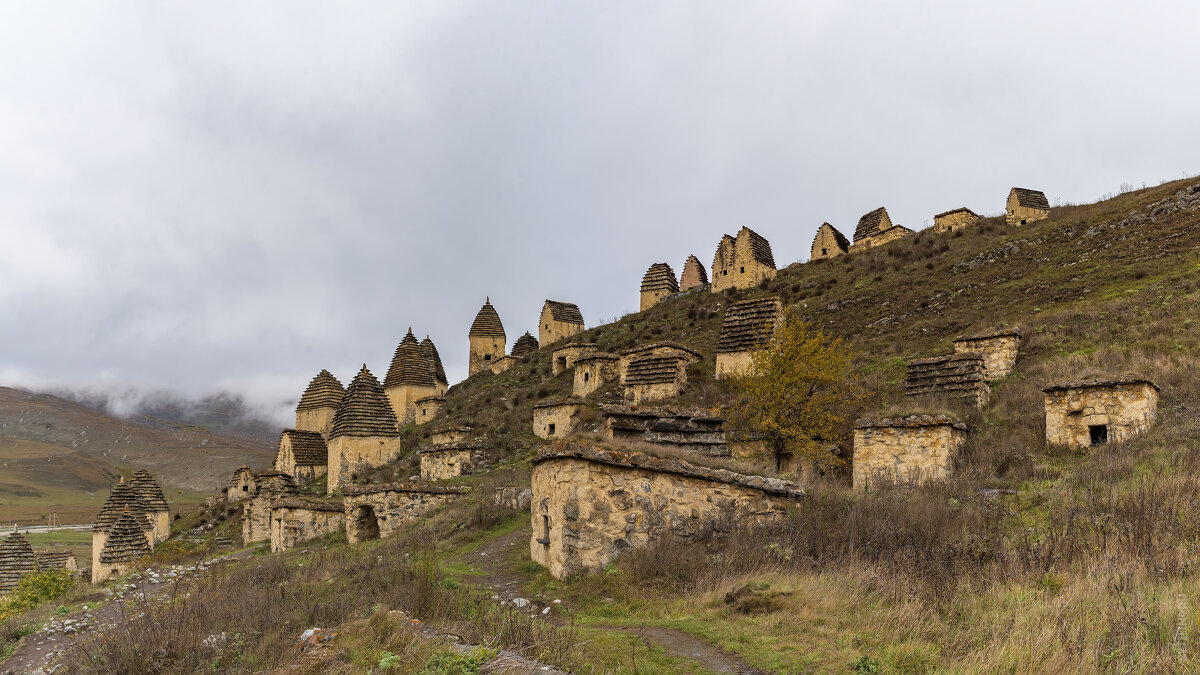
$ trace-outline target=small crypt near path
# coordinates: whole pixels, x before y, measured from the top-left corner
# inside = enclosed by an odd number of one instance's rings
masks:
[[[1125,440],[1148,430],[1156,422],[1159,389],[1153,382],[1135,375],[1116,378],[1057,383],[1043,389],[1046,420],[1046,439],[1049,444],[1076,449]]]
[[[967,426],[955,418],[945,415],[914,415],[903,418],[887,419],[858,419],[854,427],[852,480],[854,490],[860,490],[879,480],[907,484],[942,479],[950,475],[953,465],[966,439]]]
[[[344,518],[344,507],[341,500],[319,499],[290,495],[277,499],[270,507],[270,540],[272,552],[280,552],[294,547],[299,544],[342,529]]]
[[[345,522],[348,542],[353,545],[366,540],[389,536],[402,526],[426,515],[455,497],[468,492],[470,488],[455,486],[439,486],[400,483],[360,487],[354,486],[347,488],[344,503]]]

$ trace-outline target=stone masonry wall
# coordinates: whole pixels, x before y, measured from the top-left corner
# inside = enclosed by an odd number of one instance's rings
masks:
[[[354,544],[369,538],[390,536],[403,526],[422,517],[469,490],[462,487],[425,486],[404,484],[357,488],[350,488],[344,501],[346,530],[349,543]],[[377,532],[367,532],[364,526],[365,518],[377,527]]]
[[[1017,360],[1021,338],[1020,331],[1010,334],[961,338],[954,341],[955,353],[977,353],[983,357],[984,380],[988,382],[993,382],[1002,379],[1014,371]]]
[[[978,223],[981,220],[979,216],[970,211],[960,209],[942,214],[937,215],[934,220],[933,231],[939,233],[948,233],[956,231]]]
[[[330,440],[328,446],[328,470],[327,489],[330,494],[340,486],[350,481],[352,476],[383,465],[395,459],[402,451],[400,437],[368,436],[364,437],[354,436],[339,436]]]
[[[295,429],[320,433],[323,437],[328,438],[330,433],[335,408],[326,407],[313,409],[297,410],[296,415]]]
[[[473,459],[474,449],[462,447],[424,449],[420,453],[420,479],[424,481],[443,480],[452,478],[469,473],[473,470]]]
[[[586,405],[580,402],[578,403],[564,403],[535,407],[533,411],[533,433],[543,439],[551,440],[565,437],[571,434],[579,425]]]
[[[601,358],[589,357],[575,363],[572,395],[576,397],[585,397],[603,386],[619,377],[619,359],[614,356],[613,358]]]
[[[855,490],[865,489],[874,480],[882,479],[903,483],[945,479],[951,473],[954,461],[965,441],[966,426],[943,416],[915,416],[899,420],[859,420],[855,425],[853,445],[853,486]]]
[[[270,539],[272,552],[280,552],[294,547],[301,543],[323,536],[328,533],[340,530],[344,522],[344,512],[339,504],[336,510],[328,508],[317,508],[306,506],[301,502],[285,502],[276,502],[271,511],[271,521]]]
[[[1157,418],[1158,390],[1149,382],[1125,382],[1058,389],[1054,388],[1045,391],[1046,435],[1047,443],[1075,449],[1091,446],[1090,427],[1104,425],[1109,442],[1118,442],[1144,432],[1152,426]]]

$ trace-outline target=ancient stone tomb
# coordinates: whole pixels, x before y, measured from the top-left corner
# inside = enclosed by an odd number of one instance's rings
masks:
[[[862,216],[857,224],[854,236],[854,242],[848,251],[856,252],[879,246],[913,234],[911,229],[892,223],[885,207],[880,207]]]
[[[232,476],[228,487],[226,491],[226,497],[229,502],[236,502],[250,495],[255,490],[255,479],[253,471],[247,466],[242,466],[235,470]]]
[[[711,292],[719,292],[732,288],[753,288],[765,280],[773,279],[776,273],[775,263],[769,242],[762,236],[746,227],[741,227],[736,238],[727,234],[722,237],[715,253],[712,268]]]
[[[533,462],[531,515],[533,532],[530,543],[531,557],[557,578],[600,570],[625,552],[671,534],[686,539],[725,527],[764,524],[787,516],[803,493],[794,484],[781,480],[705,468],[692,463],[562,441],[543,448]]]
[[[665,297],[679,292],[680,288],[674,273],[669,264],[664,262],[652,264],[643,277],[640,289],[640,311],[644,311],[658,303]]]
[[[50,548],[46,549],[35,549],[35,554],[37,558],[39,571],[59,569],[74,573],[79,571],[78,563],[74,554],[70,549],[60,548]]]
[[[1132,376],[1118,378],[1059,383],[1043,388],[1046,420],[1046,438],[1048,443],[1075,449],[1124,440],[1148,430],[1157,419],[1158,387],[1149,380]]]
[[[684,351],[672,350],[661,353],[639,351],[625,357],[622,362],[621,383],[624,389],[624,399],[633,405],[669,399],[677,397],[684,391],[687,381],[687,367],[700,359],[699,353],[685,349]]]
[[[981,221],[981,217],[970,209],[965,207],[961,207],[935,215],[932,230],[937,233],[951,233],[976,224]]]
[[[730,452],[723,428],[726,420],[710,410],[699,410],[679,408],[669,406],[632,408],[624,406],[602,405],[600,410],[607,439],[644,443],[677,449],[705,456],[728,456]]]
[[[827,259],[848,253],[850,245],[848,238],[826,221],[818,229],[813,241],[810,252],[810,260]]]
[[[414,407],[414,422],[418,425],[426,424],[434,420],[438,413],[446,403],[445,397],[441,396],[427,396],[416,401]]]
[[[414,422],[417,414],[417,401],[430,396],[443,396],[448,388],[445,373],[435,346],[428,337],[421,342],[417,341],[410,328],[405,337],[397,347],[382,386],[395,417],[402,423]]]
[[[878,481],[913,484],[942,479],[949,476],[966,437],[967,426],[954,418],[944,415],[914,415],[909,417],[890,419],[858,419],[854,431],[852,480],[854,489],[861,490]]]
[[[328,452],[325,438],[319,432],[294,429],[285,429],[281,434],[279,446],[274,464],[275,470],[292,476],[297,483],[303,485],[325,474],[328,467]]]
[[[110,528],[102,549],[95,555],[96,561],[93,566],[91,577],[92,583],[97,583],[109,577],[124,574],[132,568],[137,560],[151,552],[151,544],[147,537],[141,521],[131,513],[126,510]]]
[[[479,311],[469,331],[469,351],[468,376],[490,369],[492,362],[504,357],[506,345],[506,335],[498,313],[490,303],[490,296]]]
[[[471,435],[473,430],[470,426],[457,425],[437,428],[431,432],[430,441],[432,445],[441,445],[465,442]]]
[[[116,522],[126,515],[130,516],[143,532],[150,547],[160,539],[156,535],[157,516],[131,485],[122,479],[110,492],[104,504],[94,520],[92,535],[92,560],[93,580],[100,570],[100,557]]]
[[[726,308],[716,349],[715,378],[720,379],[748,372],[751,365],[753,351],[772,339],[783,320],[782,303],[779,297],[770,297],[739,301]]]
[[[295,429],[305,431],[319,433],[323,438],[328,438],[331,428],[333,416],[340,405],[345,392],[341,383],[327,370],[321,370],[304,391],[297,405],[296,414]]]
[[[905,394],[910,397],[923,396],[950,401],[959,401],[975,407],[985,407],[990,400],[990,390],[985,375],[984,359],[982,355],[968,352],[925,358],[909,359],[906,364]]]
[[[544,346],[581,332],[585,329],[584,320],[577,305],[565,302],[546,300],[539,321],[539,344]]]
[[[18,532],[14,532],[0,540],[0,595],[15,589],[23,576],[37,572],[39,568],[37,557],[32,547],[26,538]]]
[[[362,487],[348,487],[343,502],[348,543],[356,544],[362,541],[389,536],[402,526],[426,515],[458,495],[468,492],[470,488],[455,486],[437,486],[400,483]]]
[[[270,540],[272,552],[282,552],[305,542],[339,530],[344,526],[344,507],[341,500],[322,500],[291,495],[277,499],[270,507]]]
[[[621,357],[615,354],[600,352],[592,352],[577,359],[574,363],[574,378],[572,395],[576,397],[585,397],[610,382],[619,378]]]
[[[364,365],[347,390],[346,395],[334,418],[328,448],[328,464],[327,485],[330,493],[359,474],[392,461],[402,451],[397,419],[379,383]]]
[[[269,471],[256,475],[256,491],[243,501],[242,529],[243,543],[247,544],[270,540],[272,529],[272,509],[278,500],[297,496],[299,491],[297,485],[289,474],[275,471]]]
[[[482,460],[481,447],[474,444],[450,444],[421,449],[418,453],[420,464],[420,479],[425,481],[444,480],[471,473]]]
[[[582,343],[568,343],[554,349],[551,354],[552,375],[557,376],[572,368],[578,359],[595,352],[599,349],[594,345]]]
[[[1044,193],[1040,191],[1024,188],[1012,187],[1006,202],[1006,222],[1010,225],[1022,225],[1047,219],[1049,217],[1050,205]]]
[[[958,338],[953,341],[955,352],[960,354],[967,353],[979,354],[983,360],[983,377],[988,382],[994,382],[1011,374],[1015,368],[1018,356],[1022,333],[1018,327],[1011,328]]]
[[[684,265],[679,284],[680,291],[684,291],[708,285],[709,281],[708,275],[703,265],[695,255],[689,255]]]
[[[588,406],[584,400],[572,397],[553,400],[533,405],[533,433],[543,439],[551,440],[566,437],[575,431],[581,423]]]

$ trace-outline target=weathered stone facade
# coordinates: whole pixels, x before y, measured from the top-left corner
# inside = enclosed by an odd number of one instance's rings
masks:
[[[858,252],[882,245],[913,234],[911,229],[893,224],[883,206],[862,216],[856,227],[853,244],[849,249],[850,253]]]
[[[446,402],[445,396],[428,396],[415,401],[414,412],[414,422],[418,425],[426,424],[433,421]]]
[[[417,341],[410,328],[396,350],[383,384],[383,390],[397,420],[403,423],[415,422],[416,414],[416,402],[426,397],[443,395],[448,387],[442,382],[438,382],[438,364],[434,359],[435,352]]]
[[[521,358],[534,353],[539,349],[539,341],[527,331],[523,335],[516,340],[511,350],[510,355],[517,358]]]
[[[285,429],[281,434],[277,455],[273,466],[274,470],[291,475],[297,484],[303,485],[325,474],[328,468],[328,450],[325,438],[319,432],[294,429]]]
[[[1023,188],[1013,187],[1010,192],[1006,202],[1006,223],[1010,225],[1022,225],[1048,219],[1050,210],[1050,205],[1044,193],[1040,191]]]
[[[576,397],[585,397],[602,387],[607,383],[619,379],[621,357],[615,354],[600,352],[593,352],[577,359],[574,363],[574,378],[572,395]]]
[[[406,524],[423,517],[459,495],[468,492],[469,487],[420,485],[399,483],[395,484],[348,488],[344,503],[345,522],[348,542],[353,545],[366,540],[390,536]]]
[[[866,489],[873,481],[887,481],[906,484],[912,484],[944,479],[950,475],[955,461],[965,441],[967,430],[966,425],[951,417],[943,415],[915,415],[904,418],[890,419],[858,419],[854,425],[852,486],[857,490]]]
[[[664,298],[680,291],[679,285],[669,264],[664,262],[652,264],[643,277],[640,289],[640,311],[644,311],[658,303]]]
[[[284,551],[303,543],[343,528],[345,515],[344,506],[341,500],[320,500],[293,496],[279,499],[272,504],[270,511],[270,535],[271,551],[275,553]]]
[[[1118,442],[1147,431],[1157,419],[1158,387],[1147,379],[1131,376],[1054,384],[1043,389],[1046,420],[1046,439],[1049,444],[1076,449],[1111,442]]]
[[[420,479],[424,481],[446,480],[473,472],[482,461],[481,449],[478,445],[470,444],[453,444],[421,449],[419,453],[420,469]]]
[[[495,375],[498,375],[509,370],[517,364],[523,361],[522,357],[518,357],[511,355],[505,355],[491,362],[489,366],[490,372]]]
[[[533,433],[541,438],[549,440],[567,437],[577,429],[588,407],[583,400],[575,398],[565,398],[537,404],[533,406]]]
[[[442,427],[435,429],[431,432],[430,441],[432,445],[444,445],[464,442],[470,438],[473,431],[471,427],[467,426],[458,425],[454,426]]]
[[[271,540],[271,511],[276,501],[283,498],[297,496],[298,488],[290,475],[280,472],[270,471],[257,475],[257,487],[255,492],[243,501],[242,528],[243,543],[247,544]]]
[[[133,568],[137,560],[151,553],[151,545],[139,519],[126,511],[113,524],[102,548],[96,556],[96,560],[91,572],[92,583],[97,583],[109,577],[124,574]]]
[[[348,388],[342,404],[335,415],[328,446],[328,463],[327,486],[330,493],[364,472],[394,460],[402,451],[397,419],[379,383],[364,365]]]
[[[951,233],[979,223],[982,218],[970,209],[965,207],[961,207],[937,214],[934,218],[933,232],[940,233]]]
[[[558,301],[546,300],[539,319],[539,345],[544,346],[569,337],[585,330],[584,320],[577,305]]]
[[[779,297],[769,297],[741,301],[730,305],[726,309],[716,349],[715,378],[720,379],[745,373],[750,369],[753,351],[771,340],[783,321],[782,303]]]
[[[14,532],[0,540],[0,595],[14,590],[25,575],[34,573],[39,570],[38,559],[32,547],[26,538],[18,532]]]
[[[728,456],[730,452],[723,428],[726,420],[711,410],[694,410],[667,406],[635,408],[623,406],[602,405],[599,410],[604,420],[605,437],[609,439],[644,443],[683,450],[706,456]]]
[[[1015,368],[1018,357],[1022,334],[1018,327],[970,336],[959,337],[953,341],[955,353],[978,353],[983,359],[983,377],[988,383],[1002,379],[1012,373]]]
[[[624,389],[624,399],[634,405],[676,398],[684,391],[687,381],[687,367],[691,361],[685,357],[676,355],[666,356],[644,356],[628,361],[621,378],[621,383]]]
[[[521,511],[529,511],[532,498],[532,491],[530,487],[514,486],[496,487],[492,502],[495,507],[506,508]]]
[[[976,353],[958,353],[933,357],[907,360],[906,369],[905,394],[910,397],[923,396],[952,401],[961,401],[976,407],[986,406],[990,400],[990,389],[985,378],[984,357]]]
[[[818,229],[813,241],[810,252],[810,260],[826,259],[846,254],[851,246],[848,238],[826,221]]]
[[[575,361],[582,357],[596,352],[598,349],[595,345],[579,343],[570,343],[556,348],[552,352],[551,364],[553,376],[557,376],[570,369],[574,366]]]
[[[709,284],[709,280],[707,272],[702,264],[697,257],[690,254],[688,258],[685,262],[681,276],[679,286],[681,291],[686,291],[691,289],[705,286]]]
[[[322,370],[309,384],[297,404],[296,413],[295,429],[320,433],[325,438],[329,437],[333,416],[344,395],[344,387],[328,370]]]
[[[701,360],[704,356],[699,352],[674,341],[657,341],[659,342],[647,343],[625,349],[620,352],[620,361],[618,375],[623,378],[628,371],[629,365],[635,360],[647,357],[665,357],[678,358],[685,362],[685,366],[689,366]]]
[[[92,536],[92,569],[96,570],[100,563],[99,557],[105,546],[115,523],[125,515],[131,516],[140,526],[145,537],[152,547],[156,541],[155,532],[155,518],[149,506],[133,488],[132,483],[127,483],[122,479],[110,492],[104,504],[94,520]]]
[[[254,474],[248,466],[242,466],[235,470],[232,476],[226,492],[227,501],[235,502],[249,496],[255,490]]]
[[[719,292],[733,288],[752,288],[767,280],[773,279],[776,273],[775,263],[769,242],[762,236],[746,227],[741,227],[736,238],[727,234],[722,237],[715,254],[712,269],[711,292]]]
[[[625,552],[670,535],[688,539],[717,529],[750,523],[765,524],[787,516],[803,494],[792,482],[705,468],[685,462],[602,448],[597,446],[559,441],[543,449],[533,461],[531,557],[557,578],[600,570]]]
[[[500,317],[490,302],[490,296],[478,313],[469,331],[469,351],[468,376],[490,369],[492,362],[505,356],[506,336]]]

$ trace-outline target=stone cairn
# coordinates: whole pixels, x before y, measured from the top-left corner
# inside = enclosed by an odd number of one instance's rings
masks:
[[[100,563],[105,565],[126,564],[151,553],[150,544],[136,517],[131,512],[127,511],[121,514],[113,524],[99,558]]]
[[[539,347],[538,340],[527,331],[521,337],[516,340],[510,352],[511,356],[519,358],[537,351]]]
[[[15,589],[23,576],[37,572],[39,568],[37,558],[34,551],[26,538],[18,532],[14,532],[8,536],[0,540],[0,593],[7,592]]]

